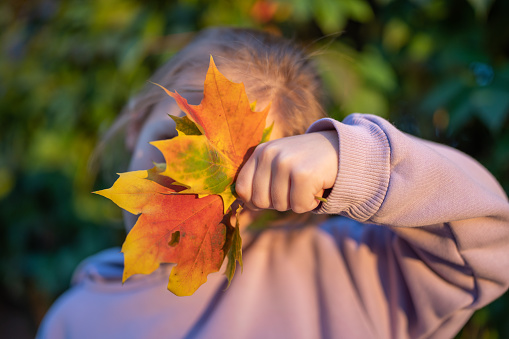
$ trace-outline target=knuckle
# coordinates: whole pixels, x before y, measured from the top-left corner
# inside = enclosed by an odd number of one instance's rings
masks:
[[[267,208],[270,206],[270,202],[266,199],[258,195],[253,195],[251,202],[255,207],[260,208]]]
[[[301,187],[307,178],[300,172],[298,171],[292,170],[290,173],[290,178],[292,185],[293,188],[300,187]]]
[[[283,186],[278,188],[277,183],[273,184],[271,192],[271,202],[274,209],[282,212],[283,211],[287,211],[289,208],[289,199],[288,192],[284,185]]]
[[[278,153],[278,148],[276,145],[272,144],[268,144],[266,145],[261,150],[261,154],[260,156],[262,160],[269,160],[274,158]]]
[[[300,205],[295,205],[297,206],[292,206],[292,210],[296,213],[300,214],[310,211],[304,208]]]
[[[293,168],[291,174],[292,179],[293,181],[297,181],[299,183],[303,181],[307,182],[311,179],[313,175],[313,171],[309,170],[309,169],[302,166],[298,166],[300,167]]]
[[[252,154],[252,156],[256,156],[255,157],[260,155],[263,151],[266,145],[267,144],[260,144],[256,146]]]
[[[287,202],[284,200],[273,196],[272,199],[272,204],[274,209],[282,212],[288,210]]]
[[[299,214],[308,212],[313,210],[318,205],[318,201],[314,200],[314,195],[309,190],[305,189],[306,190],[300,190],[298,195],[294,194],[291,198],[291,208],[294,212]]]
[[[291,156],[283,154],[279,154],[277,157],[276,162],[278,170],[279,169],[288,172],[290,172],[292,168],[293,160]]]
[[[247,185],[244,180],[242,180],[238,179],[235,184],[235,191],[239,198],[240,198],[245,201],[248,200],[248,190]]]

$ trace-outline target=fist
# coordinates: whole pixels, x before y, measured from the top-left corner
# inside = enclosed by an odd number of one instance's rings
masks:
[[[237,178],[235,189],[240,199],[244,201],[246,207],[254,210],[263,209],[275,209],[279,211],[285,211],[290,209],[297,213],[302,213],[310,211],[317,207],[319,203],[315,196],[321,197],[325,189],[332,188],[336,179],[338,168],[338,138],[336,130],[305,134],[273,140],[260,145],[256,148],[251,156],[241,169]]]

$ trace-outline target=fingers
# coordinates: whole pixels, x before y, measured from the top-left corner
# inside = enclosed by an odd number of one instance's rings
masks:
[[[271,166],[272,160],[265,148],[265,143],[257,147],[251,156],[241,169],[237,178],[236,185],[236,193],[244,202],[247,207],[253,210],[272,208],[271,190],[272,174],[272,170]]]
[[[242,168],[237,179],[236,186],[236,191],[238,195],[244,202],[247,207],[254,210],[271,208],[280,211],[285,211],[291,209],[300,213],[308,211],[315,207],[313,195],[309,195],[309,187],[301,187],[303,182],[308,179],[298,175],[295,182],[297,187],[293,189],[294,193],[294,198],[290,200],[290,193],[292,189],[292,168],[294,160],[289,156],[283,153],[277,148],[270,144],[268,145],[261,145],[256,149],[251,157]],[[307,201],[303,202],[303,196],[297,196],[306,192],[308,196]]]
[[[281,211],[285,211],[289,209],[289,191],[290,183],[287,171],[281,165],[279,159],[279,155],[272,146],[267,147],[264,143],[256,149],[251,157],[242,168],[237,179],[236,186],[236,190],[238,195],[244,202],[248,208],[257,210],[271,208]]]
[[[333,187],[337,173],[338,152],[334,145],[337,141],[337,135],[335,131],[326,131],[279,139],[259,145],[241,170],[237,179],[236,188],[237,194],[245,203],[246,207],[253,209],[260,209],[271,208],[281,211],[291,209],[295,212],[302,213],[315,209],[321,203],[314,197],[323,195],[323,190]]]
[[[290,165],[287,160],[280,156],[274,160],[271,167],[272,171],[272,176],[270,192],[272,204],[273,208],[279,211],[285,211],[291,209],[290,202],[289,194],[291,185],[290,172]]]
[[[251,201],[252,193],[252,186],[254,175],[257,165],[257,159],[255,156],[251,156],[244,165],[241,169],[238,176],[236,181],[235,190],[240,199],[244,202],[246,208],[253,210],[257,210],[257,208],[253,205]]]
[[[261,155],[257,160],[257,164],[256,169],[254,172],[252,187],[252,192],[251,201],[252,205],[258,208],[263,209],[272,208],[271,189],[271,181],[272,176],[271,161],[272,160],[267,158],[266,154],[263,151]]]
[[[292,210],[297,213],[304,213],[310,211],[314,209],[318,206],[319,202],[315,198],[314,190],[309,183],[310,175],[304,171],[297,171],[292,174],[292,182],[300,183],[302,184],[298,184],[292,185],[290,192],[290,205]]]

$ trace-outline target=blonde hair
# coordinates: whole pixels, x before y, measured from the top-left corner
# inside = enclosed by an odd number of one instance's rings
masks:
[[[250,29],[232,28],[211,28],[198,33],[193,40],[157,71],[149,80],[163,86],[172,91],[176,90],[185,97],[185,92],[203,92],[203,84],[209,63],[209,56],[212,55],[218,68],[226,77],[235,82],[243,82],[250,101],[257,100],[257,108],[261,109],[270,102],[272,110],[278,113],[275,124],[280,124],[285,136],[302,134],[311,123],[326,115],[321,105],[323,95],[320,77],[312,61],[304,50],[291,41],[270,33]],[[132,151],[136,143],[141,127],[155,105],[168,97],[161,89],[148,82],[139,93],[131,98],[113,125],[105,135],[93,158],[102,153],[102,149],[114,135],[124,128],[126,129],[125,140],[127,148]]]

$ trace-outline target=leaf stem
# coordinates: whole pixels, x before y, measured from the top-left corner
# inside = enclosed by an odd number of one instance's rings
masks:
[[[324,203],[327,203],[327,199],[322,197],[314,196],[315,199]]]

